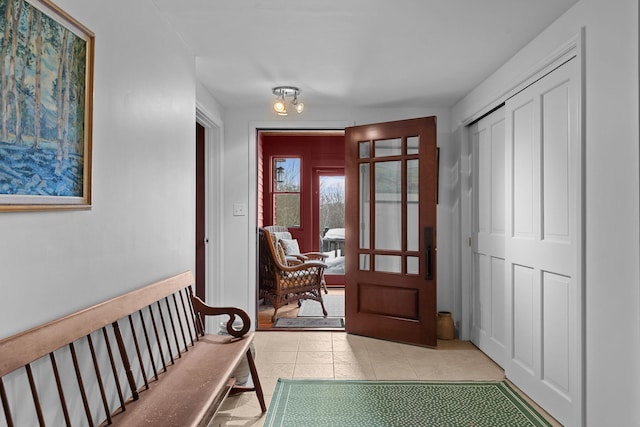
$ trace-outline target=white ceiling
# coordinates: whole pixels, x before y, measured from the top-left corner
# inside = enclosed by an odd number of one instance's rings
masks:
[[[386,107],[451,106],[493,72],[578,0],[152,0],[196,56],[197,77],[224,107],[264,105],[274,99],[270,89],[279,85],[295,85],[302,90],[301,99],[308,109],[316,105],[359,107]]]

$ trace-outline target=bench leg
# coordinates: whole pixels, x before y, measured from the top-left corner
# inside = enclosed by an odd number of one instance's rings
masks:
[[[261,407],[262,413],[266,413],[267,411],[262,388],[260,382],[251,349],[248,349],[246,355],[249,366],[252,379],[257,397],[259,401]]]
[[[249,366],[252,379],[254,387],[238,386],[234,386],[231,390],[229,394],[231,396],[247,392],[255,392],[259,401],[261,407],[262,413],[265,413],[267,410],[262,389],[257,372],[251,349],[249,349],[246,354],[247,359]]]

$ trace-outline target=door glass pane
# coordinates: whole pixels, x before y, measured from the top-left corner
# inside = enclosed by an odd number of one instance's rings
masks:
[[[300,197],[299,193],[276,193],[274,197],[274,210],[275,224],[290,227],[300,227]]]
[[[407,137],[407,155],[411,155],[418,154],[419,152],[419,139],[418,135],[413,137]]]
[[[359,259],[359,269],[361,270],[368,271],[370,268],[370,258],[368,254],[360,254]]]
[[[400,256],[388,255],[375,255],[375,271],[379,272],[383,272],[402,273],[402,259]]]
[[[407,250],[412,251],[417,251],[419,246],[419,176],[418,159],[413,160],[409,160],[406,162],[407,166]]]
[[[362,141],[360,142],[359,143],[359,158],[369,158],[370,156],[370,146],[369,141]]]
[[[325,274],[344,274],[344,267],[345,263],[344,250],[345,240],[344,205],[345,199],[344,176],[319,175],[319,204],[320,210],[319,215],[321,239],[321,246],[320,251],[330,253],[329,258],[324,261],[328,266],[325,270]]]
[[[393,139],[379,140],[374,141],[375,157],[397,156],[402,154],[402,142],[401,138],[397,138]]]
[[[418,275],[419,273],[419,257],[413,257],[409,256],[408,258],[407,256],[407,274],[411,274]]]
[[[360,216],[359,247],[362,249],[370,249],[370,190],[370,164],[360,164],[360,171],[359,201]]]
[[[401,161],[392,161],[375,163],[375,249],[401,250],[402,238],[401,232],[402,224]]]

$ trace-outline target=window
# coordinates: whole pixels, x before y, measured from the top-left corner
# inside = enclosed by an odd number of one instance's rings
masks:
[[[274,224],[284,226],[290,228],[296,228],[300,227],[300,180],[301,162],[300,158],[274,158],[272,165],[273,187],[273,212]]]

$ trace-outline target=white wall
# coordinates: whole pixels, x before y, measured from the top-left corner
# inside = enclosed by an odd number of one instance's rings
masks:
[[[255,207],[256,192],[255,185],[255,147],[250,144],[252,140],[250,133],[256,123],[268,123],[275,128],[282,122],[289,126],[297,121],[305,125],[322,127],[328,123],[351,122],[356,125],[434,115],[438,117],[438,144],[441,148],[441,189],[438,210],[438,309],[443,310],[452,310],[454,277],[451,240],[459,219],[451,212],[453,200],[450,179],[451,163],[456,161],[455,155],[451,155],[450,132],[449,108],[426,107],[419,109],[357,109],[323,108],[307,104],[304,114],[279,118],[272,111],[269,103],[260,108],[227,110],[225,114],[224,169],[223,229],[225,245],[223,260],[223,288],[222,304],[245,306],[251,315],[255,314],[256,285],[255,274],[255,212],[250,210],[247,216],[232,216],[232,206],[239,203]]]
[[[84,211],[13,213],[0,213],[0,337],[4,337],[156,280],[194,267],[194,190],[195,90],[195,60],[161,18],[151,1],[57,0],[58,5],[93,31],[96,37],[95,60],[93,157],[93,209]]]
[[[640,324],[639,217],[639,142],[638,4],[637,0],[582,0],[546,30],[493,75],[456,105],[452,111],[453,132],[458,132],[461,122],[490,103],[538,62],[585,28],[585,158],[585,211],[584,284],[586,321],[585,326],[585,405],[587,426],[617,425],[640,425],[640,363]]]

